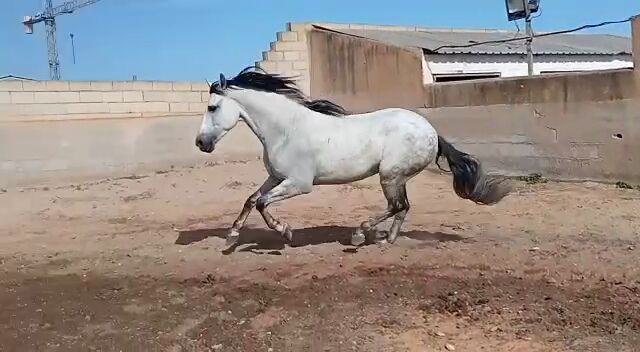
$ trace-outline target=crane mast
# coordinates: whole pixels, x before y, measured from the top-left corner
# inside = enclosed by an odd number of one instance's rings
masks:
[[[37,13],[33,16],[25,16],[23,22],[26,34],[33,34],[33,25],[44,21],[47,35],[48,61],[49,69],[49,75],[51,80],[61,80],[60,64],[58,58],[56,38],[56,17],[65,14],[70,14],[79,9],[97,2],[101,0],[79,0],[67,1],[58,6],[54,7],[52,0],[46,0],[46,5],[44,11]]]

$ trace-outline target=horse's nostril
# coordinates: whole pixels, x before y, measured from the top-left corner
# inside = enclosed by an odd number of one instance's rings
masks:
[[[201,147],[202,145],[201,139],[200,138],[196,138],[196,143],[195,143],[197,147]]]

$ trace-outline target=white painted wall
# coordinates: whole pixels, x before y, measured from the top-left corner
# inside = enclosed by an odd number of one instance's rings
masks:
[[[498,55],[442,54],[440,55],[424,55],[423,66],[423,79],[425,84],[433,83],[433,75],[442,74],[481,73],[491,73],[500,72],[501,77],[507,77],[526,76],[528,73],[527,69],[526,56],[522,55]],[[534,59],[534,74],[539,74],[543,71],[589,71],[628,68],[633,68],[632,55],[614,55],[610,56],[598,55],[536,55]]]

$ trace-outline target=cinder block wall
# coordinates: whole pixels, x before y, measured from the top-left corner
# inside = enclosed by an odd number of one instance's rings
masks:
[[[132,81],[0,81],[0,121],[16,121],[69,119],[146,117],[204,113],[208,97],[208,89],[205,82]]]
[[[309,94],[310,90],[308,55],[307,33],[311,26],[310,24],[298,23],[288,23],[286,31],[278,32],[276,41],[270,43],[270,49],[262,53],[262,60],[255,63],[257,66],[268,72],[296,78],[297,83],[306,94]]]
[[[299,22],[297,23],[288,23],[285,31],[276,33],[276,41],[271,42],[269,50],[263,52],[261,60],[254,64],[268,72],[297,78],[297,83],[307,95],[312,95],[310,52],[309,34],[313,29],[313,25],[336,30],[343,29],[378,29],[404,31],[417,31],[418,27],[394,26],[384,26],[360,24],[350,24],[310,22]]]

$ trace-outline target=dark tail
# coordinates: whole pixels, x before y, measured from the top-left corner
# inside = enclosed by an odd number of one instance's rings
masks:
[[[438,163],[440,157],[443,156],[447,159],[450,169],[453,175],[453,187],[457,195],[464,199],[468,199],[477,203],[487,205],[491,205],[497,203],[511,191],[511,186],[506,178],[494,177],[487,175],[483,172],[481,163],[472,156],[456,149],[442,137],[438,136],[438,150],[436,160],[436,164],[440,167]]]

